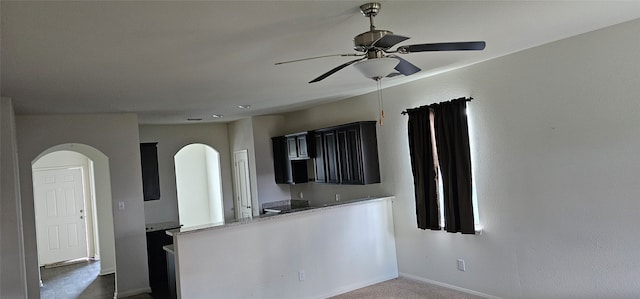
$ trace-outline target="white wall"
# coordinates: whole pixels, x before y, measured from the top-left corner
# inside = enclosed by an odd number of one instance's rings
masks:
[[[31,162],[46,150],[59,144],[78,143],[89,145],[105,154],[109,159],[110,176],[112,197],[112,209],[114,224],[115,250],[117,269],[117,291],[120,296],[149,291],[147,263],[144,214],[137,118],[134,114],[120,114],[49,115],[21,115],[16,118],[18,142],[23,219],[29,298],[38,298],[39,294],[35,226],[31,172]],[[118,202],[124,202],[125,210],[118,210]]]
[[[253,118],[253,142],[255,149],[256,180],[258,201],[261,208],[262,203],[291,199],[290,186],[286,184],[275,184],[273,157],[273,153],[271,137],[280,136],[294,132],[288,132],[284,131],[286,126],[283,116],[257,116]]]
[[[252,205],[253,215],[259,215],[259,206],[257,178],[256,163],[256,156],[254,143],[253,126],[253,118],[247,118],[241,120],[235,121],[228,124],[230,151],[232,155],[236,151],[243,150],[247,150],[249,162],[249,178],[250,180]],[[229,164],[233,169],[233,161]]]
[[[210,209],[208,192],[207,188],[208,180],[206,165],[204,163],[204,147],[192,145],[189,145],[179,151],[175,156],[176,184],[178,199],[178,208],[180,219],[180,224],[187,226],[192,226],[210,223]]]
[[[206,191],[208,195],[210,206],[210,216],[211,214],[210,222],[216,223],[224,221],[223,195],[221,181],[221,173],[222,171],[220,163],[220,156],[218,152],[207,146],[204,151],[206,169],[208,180],[207,189]]]
[[[505,298],[631,298],[640,295],[640,284],[637,279],[640,268],[640,236],[636,231],[640,209],[638,175],[640,168],[640,107],[638,99],[640,92],[640,38],[640,19],[616,26],[553,43],[405,85],[384,90],[386,117],[384,126],[378,128],[383,193],[395,194],[394,213],[399,270],[402,274]],[[469,95],[475,98],[469,105],[473,130],[472,151],[481,220],[484,227],[483,235],[466,235],[417,230],[413,187],[407,137],[407,117],[400,115],[401,110]],[[287,118],[287,123],[306,129],[303,119],[309,119],[309,126],[357,120],[360,109],[373,110],[376,105],[375,93],[311,109]],[[467,268],[466,273],[456,270],[456,259],[465,259]],[[332,186],[320,186],[325,192],[332,192]],[[321,120],[325,115],[332,115],[331,120]]]
[[[158,142],[158,159],[161,199],[157,200],[144,202],[145,214],[145,220],[146,224],[166,222],[179,222],[174,161],[174,156],[180,149],[189,144],[198,143],[209,145],[219,153],[221,172],[224,215],[225,219],[234,219],[233,204],[233,182],[231,174],[231,159],[229,151],[229,138],[226,124],[211,123],[207,124],[169,125],[140,125],[140,142]]]
[[[0,231],[0,298],[27,298],[27,286],[23,232],[23,224],[21,210],[21,201],[19,181],[15,118],[11,98],[0,98],[0,105]]]
[[[375,201],[300,214],[290,214],[284,217],[251,223],[178,235],[175,241],[180,294],[183,298],[325,298],[374,283],[397,277],[397,270],[391,198]],[[305,281],[299,281],[298,271],[305,271]]]

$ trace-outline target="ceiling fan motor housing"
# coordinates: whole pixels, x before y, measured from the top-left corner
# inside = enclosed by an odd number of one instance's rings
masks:
[[[372,48],[372,44],[376,41],[388,34],[393,34],[393,32],[386,30],[373,30],[371,31],[365,32],[358,35],[354,38],[354,48],[356,51],[365,52],[369,49]]]

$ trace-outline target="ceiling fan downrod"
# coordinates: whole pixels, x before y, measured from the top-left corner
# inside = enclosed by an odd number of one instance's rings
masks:
[[[354,37],[354,50],[362,52],[366,52],[371,49],[375,42],[387,35],[393,34],[393,32],[386,30],[377,30],[374,24],[374,17],[377,15],[381,8],[381,4],[376,2],[361,5],[360,8],[361,12],[364,16],[369,18],[370,24],[370,30],[366,32],[360,34]]]
[[[373,20],[381,8],[381,4],[376,2],[372,3],[367,3],[360,6],[361,13],[365,16],[369,18],[370,22],[370,31],[374,31],[375,29],[374,21]]]

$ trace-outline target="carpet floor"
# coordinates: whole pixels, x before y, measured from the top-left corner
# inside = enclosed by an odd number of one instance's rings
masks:
[[[97,299],[113,299],[115,279],[114,274],[99,276],[99,261],[88,261],[79,263],[49,269],[45,268],[41,269],[42,278],[44,285],[41,289],[41,298],[46,299],[86,298]],[[482,297],[427,283],[400,277],[332,297],[330,299],[357,299],[361,298],[374,299],[477,299]],[[149,299],[154,298],[149,294],[139,294],[126,299]]]
[[[357,299],[361,298],[374,299],[463,299],[473,299],[484,298],[478,296],[439,286],[422,282],[401,277],[393,279],[369,286],[336,296],[330,298],[333,299]]]

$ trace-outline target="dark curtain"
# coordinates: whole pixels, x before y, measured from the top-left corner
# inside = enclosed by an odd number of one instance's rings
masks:
[[[431,136],[430,108],[422,107],[406,111],[409,116],[408,125],[408,130],[411,162],[414,181],[416,206],[417,222],[419,229],[425,229],[440,230],[437,193],[436,174],[433,156],[433,148]]]
[[[434,122],[438,159],[442,176],[444,191],[443,197],[444,201],[445,228],[446,232],[460,232],[464,234],[475,234],[472,199],[471,164],[468,127],[466,112],[466,105],[467,99],[463,98],[437,104],[431,105],[435,117]]]

